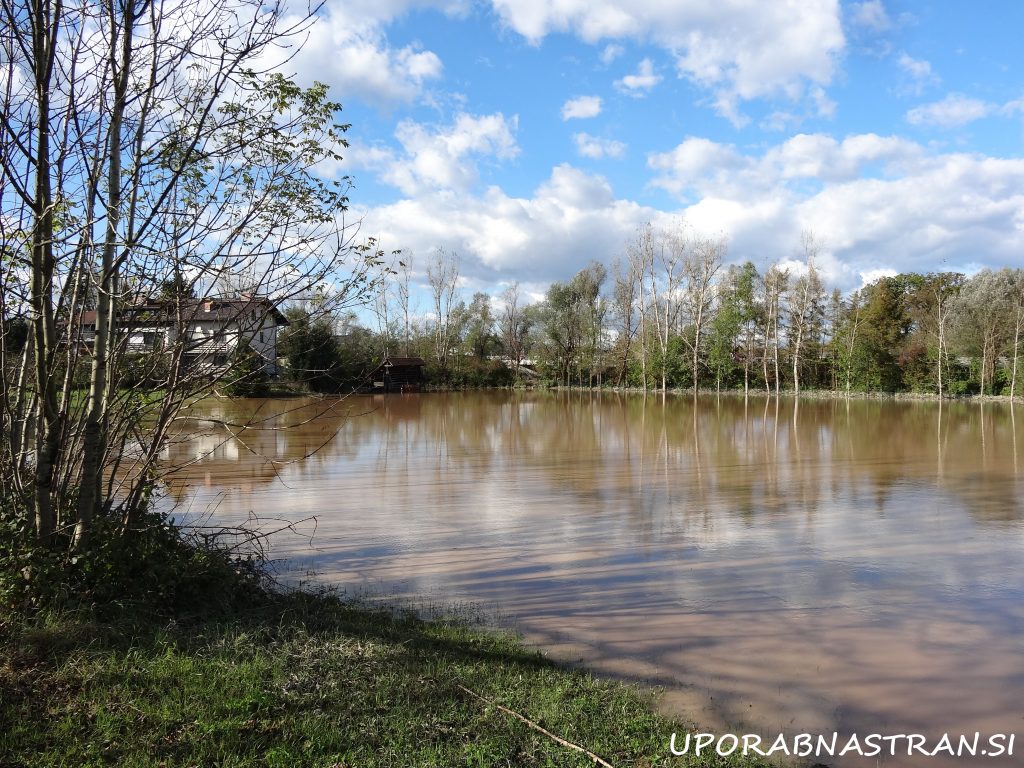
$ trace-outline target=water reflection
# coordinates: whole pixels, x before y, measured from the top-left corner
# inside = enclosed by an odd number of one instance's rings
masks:
[[[615,673],[649,679],[667,687],[666,704],[715,727],[757,727],[771,733],[807,730],[905,733],[1024,732],[1024,635],[1022,502],[1016,410],[1004,404],[718,398],[560,394],[474,393],[366,398],[344,401],[219,401],[200,404],[197,415],[236,426],[196,422],[166,452],[174,473],[167,500],[192,511],[216,507],[217,520],[239,519],[254,510],[294,519],[317,515],[315,550],[299,539],[280,539],[276,553],[315,568],[322,578],[365,590],[449,604],[470,601],[493,609],[551,652]],[[260,429],[238,429],[255,418]]]

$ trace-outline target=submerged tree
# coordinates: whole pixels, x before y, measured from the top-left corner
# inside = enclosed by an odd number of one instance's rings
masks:
[[[699,371],[704,334],[710,321],[714,295],[713,290],[713,281],[722,264],[726,248],[725,237],[697,239],[685,257],[683,263],[683,273],[685,277],[685,288],[683,292],[683,307],[689,323],[690,334],[683,338],[688,342],[692,356],[692,382],[694,395],[698,392],[700,378]]]
[[[433,323],[433,337],[434,357],[442,371],[447,371],[449,359],[456,336],[455,314],[457,307],[457,289],[459,277],[459,259],[457,254],[441,248],[436,251],[427,269],[428,282],[432,293],[434,314]]]
[[[950,319],[956,306],[956,299],[963,285],[964,275],[957,273],[944,272],[911,277],[912,283],[912,291],[909,297],[915,316],[915,321],[920,330],[935,342],[935,377],[937,392],[940,398],[944,395],[946,389],[944,375],[947,366],[950,330]]]
[[[771,391],[768,369],[769,358],[773,363],[773,376],[775,395],[779,395],[781,384],[780,353],[780,327],[783,314],[783,298],[787,293],[790,274],[788,269],[784,269],[773,263],[765,272],[762,285],[764,313],[762,317],[763,324],[764,352],[762,357],[764,379],[766,391]],[[769,339],[772,346],[770,357],[768,347]]]
[[[1010,291],[1012,342],[1010,348],[1010,353],[1012,361],[1012,368],[1010,390],[1011,401],[1017,395],[1018,367],[1021,345],[1024,340],[1024,269],[1011,270],[1009,277]]]
[[[959,293],[955,308],[955,324],[960,343],[967,352],[980,358],[979,375],[980,394],[985,394],[987,384],[992,395],[997,358],[1014,335],[1013,322],[1015,318],[1013,296],[1014,286],[1010,270],[995,271],[986,269],[969,278]]]
[[[790,298],[789,326],[794,392],[799,395],[801,363],[804,347],[816,324],[820,322],[824,289],[815,263],[821,247],[812,233],[806,231],[801,234],[801,240],[806,270],[794,283]]]
[[[512,367],[515,379],[518,381],[523,362],[527,356],[530,327],[530,316],[524,312],[520,302],[519,286],[518,282],[509,286],[502,294],[503,310],[498,322],[500,338],[506,356]]]

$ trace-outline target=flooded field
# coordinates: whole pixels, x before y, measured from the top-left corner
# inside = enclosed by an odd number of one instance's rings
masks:
[[[598,670],[665,686],[664,706],[718,731],[902,733],[1020,733],[1014,759],[988,760],[987,765],[1019,763],[1024,750],[1024,407],[1005,404],[769,399],[501,392],[351,398],[347,400],[206,401],[165,458],[175,469],[164,501],[177,515],[227,524],[258,515],[268,529],[279,525],[268,518],[305,522],[272,538],[272,555],[352,592],[408,599],[423,606],[477,606],[559,658],[582,661]],[[904,758],[887,764],[940,766],[965,762]]]

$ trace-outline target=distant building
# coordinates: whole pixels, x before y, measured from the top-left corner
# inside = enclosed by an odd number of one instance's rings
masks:
[[[423,370],[426,361],[419,357],[396,357],[386,356],[383,362],[373,371],[372,376],[373,385],[375,389],[381,389],[385,392],[419,392],[424,381]]]
[[[282,312],[267,297],[243,296],[235,299],[209,299],[183,301],[179,310],[175,301],[145,301],[119,308],[117,343],[124,344],[127,354],[149,354],[169,352],[181,343],[184,361],[192,370],[216,376],[226,370],[233,354],[239,345],[245,343],[264,360],[264,369],[269,376],[277,374],[277,328],[289,324]],[[96,311],[86,311],[81,314],[78,325],[78,342],[86,352],[92,353],[96,332]]]

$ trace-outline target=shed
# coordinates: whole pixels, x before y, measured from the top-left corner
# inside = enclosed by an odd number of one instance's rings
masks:
[[[421,357],[396,357],[386,356],[383,362],[374,370],[372,376],[374,389],[382,389],[386,392],[419,392],[423,382],[423,369],[425,362]]]

